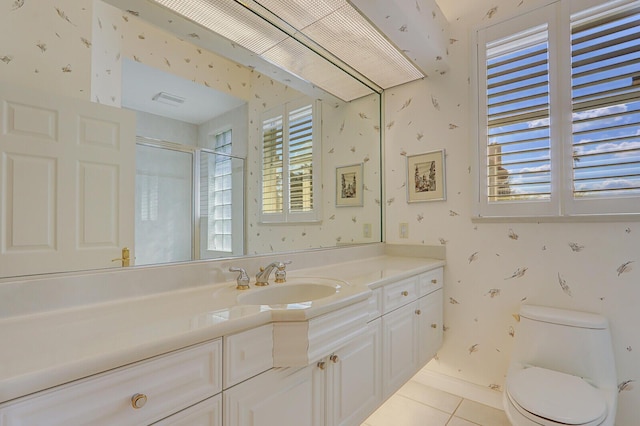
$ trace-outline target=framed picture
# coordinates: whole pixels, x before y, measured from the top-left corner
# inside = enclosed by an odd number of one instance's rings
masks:
[[[407,156],[407,203],[446,200],[445,173],[445,150],[440,150],[422,154]]]
[[[338,167],[336,169],[336,206],[340,207],[343,206],[363,206],[363,163]]]

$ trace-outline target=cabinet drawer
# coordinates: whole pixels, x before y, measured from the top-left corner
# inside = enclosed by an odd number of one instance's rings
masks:
[[[399,307],[416,300],[418,296],[418,276],[414,276],[383,287],[383,312],[387,313]]]
[[[419,276],[419,295],[420,297],[428,294],[438,289],[443,287],[443,268],[437,268],[437,269],[424,273]]]
[[[173,415],[157,423],[154,423],[154,426],[222,426],[222,393],[217,395]]]
[[[26,397],[0,408],[0,424],[15,425],[119,425],[140,425],[153,423],[222,391],[221,381],[222,357],[221,338],[211,342],[175,352],[62,386]],[[146,404],[139,408],[134,408],[132,401],[136,395],[146,395]]]
[[[269,324],[233,335],[224,337],[224,375],[223,386],[225,389],[256,375],[273,367],[273,324]]]

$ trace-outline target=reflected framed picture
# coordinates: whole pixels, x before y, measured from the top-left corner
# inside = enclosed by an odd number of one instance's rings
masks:
[[[446,200],[445,171],[445,149],[416,155],[407,156],[407,203]]]
[[[336,206],[340,207],[359,206],[363,206],[363,163],[358,164],[336,167]]]

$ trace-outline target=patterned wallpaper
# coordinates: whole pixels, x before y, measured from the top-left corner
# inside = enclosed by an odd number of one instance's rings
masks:
[[[380,184],[379,167],[380,161],[379,96],[371,95],[348,103],[322,104],[322,224],[274,225],[259,225],[259,197],[255,196],[247,200],[248,254],[276,252],[318,247],[331,247],[342,244],[380,241]],[[300,97],[300,93],[258,74],[253,81],[254,100],[250,102],[250,130],[248,156],[248,194],[260,194],[260,128],[262,111],[284,102]],[[335,207],[335,167],[364,163],[364,192],[363,207]],[[371,237],[363,238],[363,226],[366,222],[373,225]]]
[[[92,39],[92,1],[64,0],[53,2],[39,2],[31,0],[2,0],[0,4],[0,79],[21,85],[81,99],[90,99]]]
[[[385,171],[387,228],[387,241],[393,243],[438,244],[446,246],[445,295],[445,340],[436,360],[429,364],[429,369],[500,391],[503,386],[517,324],[514,316],[522,302],[602,313],[609,319],[612,330],[620,393],[617,426],[631,426],[637,424],[640,393],[640,334],[635,327],[640,321],[640,225],[635,222],[556,223],[472,223],[472,175],[477,169],[471,158],[472,147],[469,103],[470,77],[469,33],[474,27],[518,13],[534,4],[525,0],[503,0],[492,2],[483,0],[484,7],[479,12],[451,19],[451,36],[448,49],[450,70],[442,76],[412,83],[386,91],[385,107],[386,123]],[[406,204],[406,156],[440,149],[446,149],[447,201]],[[399,223],[409,223],[409,239],[399,239]]]

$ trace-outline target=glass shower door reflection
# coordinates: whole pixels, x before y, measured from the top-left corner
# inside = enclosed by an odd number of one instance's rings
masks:
[[[192,260],[193,240],[192,224],[193,214],[193,167],[194,159],[193,153],[162,147],[137,144],[136,149],[136,180],[135,263],[137,265],[184,261]]]

